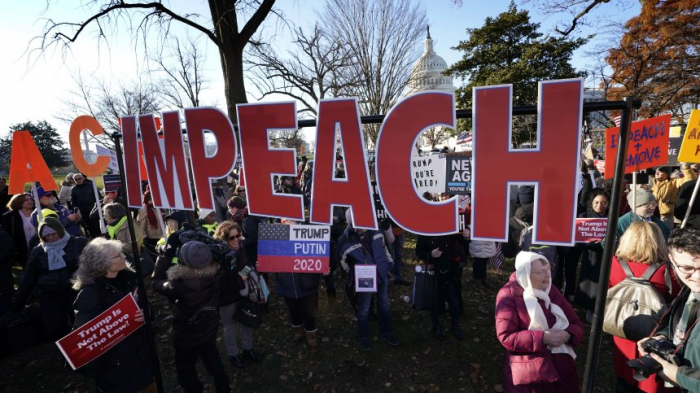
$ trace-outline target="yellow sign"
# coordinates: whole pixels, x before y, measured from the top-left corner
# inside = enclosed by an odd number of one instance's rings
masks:
[[[680,162],[700,163],[700,110],[692,110],[688,125],[683,140],[678,158],[679,163]]]

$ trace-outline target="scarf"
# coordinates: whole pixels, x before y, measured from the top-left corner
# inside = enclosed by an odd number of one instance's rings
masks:
[[[64,237],[56,241],[50,243],[46,243],[42,242],[40,244],[46,253],[48,257],[48,265],[49,271],[52,271],[64,268],[67,266],[63,257],[65,254],[64,248],[71,237],[68,233],[65,233]]]
[[[158,223],[155,210],[152,205],[146,205],[146,209],[148,222],[151,228],[155,228],[158,229]]]
[[[248,215],[248,211],[247,206],[238,210],[232,217],[233,221],[238,222],[236,223],[242,224],[243,219]]]
[[[108,225],[107,227],[109,238],[110,239],[114,239],[115,233],[121,228],[128,218],[125,216],[114,225]]]
[[[538,300],[543,300],[545,305],[552,313],[556,317],[556,321],[552,329],[565,330],[569,325],[568,320],[563,310],[557,305],[551,302],[548,295],[551,288],[551,279],[548,287],[545,291],[532,288],[530,277],[531,265],[535,260],[546,259],[541,255],[531,252],[520,252],[516,258],[516,277],[518,282],[524,290],[523,295],[528,314],[530,318],[530,324],[527,330],[534,331],[545,331],[549,329],[546,317],[542,308]],[[563,344],[558,346],[549,348],[552,353],[566,353],[576,360],[576,355],[571,347],[567,344]]]

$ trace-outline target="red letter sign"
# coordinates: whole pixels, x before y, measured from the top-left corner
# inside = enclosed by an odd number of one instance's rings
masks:
[[[480,240],[506,241],[508,225],[508,201],[509,183],[532,183],[536,189],[533,242],[538,244],[573,245],[577,198],[577,179],[580,150],[580,133],[583,99],[581,79],[539,82],[538,120],[538,149],[511,149],[511,103],[512,85],[475,88],[473,92],[473,116],[474,142],[473,161],[472,238]]]
[[[401,101],[388,112],[377,139],[376,176],[382,203],[392,220],[405,229],[418,234],[435,235],[454,233],[458,232],[458,206],[455,198],[439,203],[425,201],[416,191],[411,176],[411,153],[415,148],[415,140],[422,131],[429,127],[440,126],[455,127],[454,94],[441,92],[426,92],[413,95]]]
[[[141,192],[140,159],[139,148],[137,136],[136,119],[134,116],[122,117],[120,123],[122,129],[124,156],[125,177],[127,197],[127,203],[129,207],[138,208],[142,207]]]
[[[237,105],[237,110],[245,175],[249,214],[293,219],[300,221],[304,221],[303,208],[303,200],[301,195],[277,194],[273,193],[272,185],[273,175],[296,176],[296,150],[288,148],[270,148],[268,138],[268,131],[273,130],[297,129],[296,108],[295,102],[286,102],[271,104],[249,104]]]
[[[215,108],[191,108],[185,110],[185,114],[190,151],[192,169],[199,208],[214,209],[214,203],[210,180],[225,177],[232,171],[238,155],[236,136],[232,125],[227,115]],[[215,136],[217,143],[217,151],[212,157],[207,156],[204,143],[204,131],[209,131]]]
[[[353,217],[353,226],[357,228],[377,229],[364,147],[356,98],[354,99],[340,99],[322,100],[319,105],[312,189],[312,196],[309,221],[320,224],[332,224],[332,205],[351,206]],[[336,159],[335,152],[337,133],[340,133],[340,141],[343,147],[346,178],[334,179]]]
[[[15,131],[12,135],[12,141],[10,171],[9,175],[10,181],[8,192],[11,194],[19,194],[24,192],[25,183],[39,181],[45,190],[56,190],[56,184],[47,165],[33,139],[29,131]]]
[[[165,146],[162,150],[153,115],[140,115],[139,121],[144,149],[144,159],[148,173],[154,206],[162,208],[194,210],[189,184],[189,178],[184,151],[182,133],[180,126],[179,111],[163,113],[164,126],[162,142]]]

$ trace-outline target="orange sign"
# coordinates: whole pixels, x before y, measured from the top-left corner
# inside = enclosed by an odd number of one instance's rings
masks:
[[[33,139],[29,131],[14,131],[12,137],[12,141],[10,170],[9,174],[10,180],[8,192],[11,194],[19,194],[24,192],[24,187],[27,182],[34,182],[39,181],[45,190],[57,190],[56,183],[47,165]]]
[[[72,122],[69,133],[69,141],[72,160],[75,164],[78,170],[86,176],[91,177],[98,176],[104,174],[108,167],[110,162],[110,158],[106,156],[99,156],[94,164],[91,164],[85,160],[83,153],[83,149],[80,142],[80,137],[83,130],[89,130],[95,136],[103,134],[104,131],[96,119],[90,116],[84,115],[78,117]]]

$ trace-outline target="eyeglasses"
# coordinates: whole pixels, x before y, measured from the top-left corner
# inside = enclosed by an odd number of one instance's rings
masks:
[[[238,191],[239,195],[240,193],[244,193],[247,191],[244,189],[239,189]]]
[[[677,269],[678,271],[679,272],[685,275],[692,276],[696,271],[700,271],[700,267],[697,268],[689,266],[680,265],[675,262],[672,258],[670,254],[669,255],[669,259]]]

